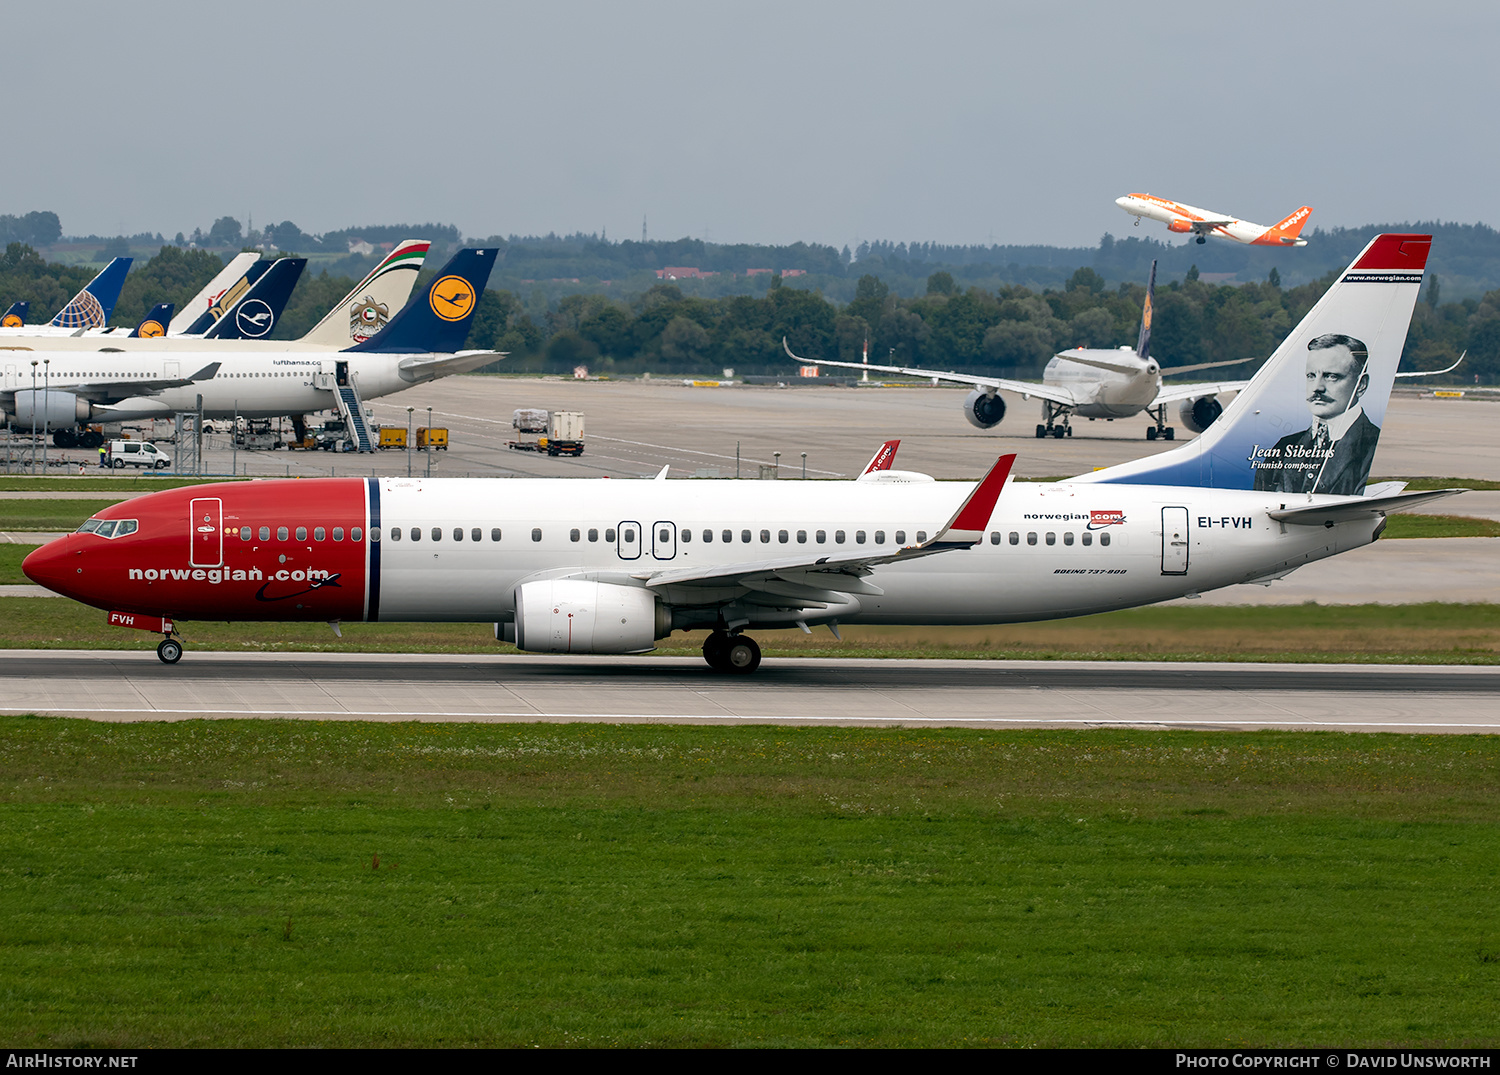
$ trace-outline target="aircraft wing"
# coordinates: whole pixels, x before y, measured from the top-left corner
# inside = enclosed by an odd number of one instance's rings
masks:
[[[1020,394],[1027,398],[1035,397],[1070,406],[1077,405],[1080,401],[1076,394],[1066,388],[1037,383],[915,368],[826,360],[807,360],[793,354],[784,338],[784,348],[789,356],[800,363],[808,363],[867,371],[906,375],[972,385],[977,388],[996,388]]]
[[[1251,382],[1243,381],[1196,383],[1164,385],[1153,403],[1155,405],[1243,390]]]
[[[867,551],[815,552],[799,556],[635,574],[653,590],[687,588],[689,604],[693,590],[708,591],[737,587],[791,601],[821,603],[839,600],[835,595],[853,593],[879,596],[883,591],[862,580],[880,566],[975,546],[981,540],[1016,457],[1012,454],[1000,457],[948,521],[929,541],[888,552]]]
[[[1232,218],[1224,218],[1222,219],[1210,219],[1190,221],[1193,231],[1198,232],[1210,230],[1236,223],[1236,220]]]
[[[138,397],[156,395],[167,389],[190,386],[196,382],[213,378],[221,366],[221,362],[213,362],[187,377],[171,378],[143,378],[134,380],[64,385],[52,384],[50,391],[69,393],[94,402],[107,404]]]

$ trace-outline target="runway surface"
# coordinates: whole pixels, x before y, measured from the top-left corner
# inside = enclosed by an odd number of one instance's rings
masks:
[[[1356,732],[1500,733],[1500,668],[1478,667],[770,659],[749,678],[713,673],[697,659],[302,654],[294,655],[188,653],[177,667],[163,666],[152,653],[108,651],[10,651],[0,654],[0,711],[123,721],[242,717],[395,721],[741,723],[932,727],[1158,727],[1237,730],[1296,729]]]

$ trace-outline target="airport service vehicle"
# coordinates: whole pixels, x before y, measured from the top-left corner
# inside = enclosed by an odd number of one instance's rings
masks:
[[[963,413],[971,425],[983,429],[993,428],[1006,416],[1006,403],[998,393],[1003,390],[1042,400],[1042,420],[1036,427],[1036,438],[1072,436],[1072,416],[1113,421],[1145,412],[1156,420],[1146,431],[1146,440],[1175,440],[1175,428],[1167,424],[1169,405],[1178,403],[1180,422],[1194,433],[1201,433],[1224,411],[1218,395],[1240,391],[1248,381],[1164,384],[1162,377],[1246,363],[1251,358],[1164,368],[1149,354],[1156,268],[1153,260],[1136,349],[1123,346],[1117,349],[1077,348],[1059,352],[1047,363],[1040,383],[917,368],[818,360],[821,365],[924,377],[975,386],[963,402]],[[798,362],[808,361],[794,354],[784,338],[785,353]]]
[[[157,355],[166,352],[195,353],[210,349],[214,355],[273,352],[337,352],[368,342],[406,305],[431,243],[421,240],[404,240],[385,257],[307,333],[295,341],[268,339],[307,259],[262,260],[255,254],[239,255],[168,324],[165,334],[151,333],[144,339],[133,339],[105,330],[78,334],[31,326],[13,331],[1,330],[7,347],[44,352],[89,350]],[[127,361],[116,354],[119,364]]]
[[[448,447],[448,429],[440,427],[418,427],[416,431],[416,447],[420,450],[439,450],[446,451]]]
[[[113,440],[108,443],[105,457],[101,464],[114,469],[122,469],[128,466],[140,468],[162,470],[171,465],[171,456],[157,447],[154,443],[122,440]]]
[[[0,411],[14,430],[66,431],[86,422],[143,420],[201,411],[205,418],[271,418],[291,415],[296,425],[305,414],[334,408],[347,423],[357,450],[373,450],[374,437],[364,417],[362,399],[386,395],[435,378],[474,369],[500,356],[492,351],[459,352],[497,252],[493,250],[459,250],[432,282],[372,337],[341,352],[231,352],[206,344],[187,354],[141,351],[104,355],[91,351],[32,355],[0,351]]]
[[[406,448],[408,441],[407,429],[398,427],[382,427],[379,431],[379,437],[377,445],[378,449]]]
[[[525,652],[582,654],[644,653],[674,630],[708,629],[703,657],[713,669],[745,673],[761,663],[750,629],[850,624],[996,624],[1081,615],[1153,603],[1238,583],[1266,582],[1379,537],[1388,514],[1456,491],[1406,493],[1398,482],[1367,487],[1368,472],[1430,246],[1427,235],[1377,235],[1204,435],[1164,453],[1057,483],[1008,483],[1012,456],[1001,457],[978,484],[890,476],[894,444],[884,444],[860,480],[841,482],[357,478],[227,483],[164,491],[105,508],[73,534],[41,547],[22,563],[32,581],[108,612],[112,622],[162,632],[162,660],[181,657],[177,621],[482,621]]]
[[[535,409],[517,409],[513,416],[513,427],[522,433],[532,432],[544,434],[534,441],[507,441],[508,448],[521,451],[533,451],[553,456],[581,456],[584,451],[584,414],[580,412],[555,411],[551,412]]]
[[[1116,204],[1134,217],[1136,227],[1143,217],[1164,222],[1173,234],[1194,234],[1198,244],[1204,244],[1209,234],[1250,245],[1285,246],[1305,246],[1308,241],[1299,235],[1312,211],[1311,206],[1303,206],[1276,224],[1268,227],[1146,193],[1131,193],[1116,199]]]

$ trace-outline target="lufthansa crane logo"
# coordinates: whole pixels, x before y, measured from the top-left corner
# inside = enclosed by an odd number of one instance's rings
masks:
[[[240,303],[235,314],[236,325],[246,337],[257,338],[266,335],[274,326],[275,315],[268,304],[257,298],[251,298]]]
[[[429,303],[432,310],[440,319],[451,322],[459,321],[466,317],[474,307],[475,299],[474,290],[466,279],[454,275],[445,277],[435,282],[429,290]]]
[[[23,323],[22,319],[18,316],[14,314],[6,314],[0,322],[0,327],[11,328],[22,327]]]
[[[155,338],[165,336],[165,330],[161,323],[153,319],[142,322],[138,328],[138,337],[143,338]]]

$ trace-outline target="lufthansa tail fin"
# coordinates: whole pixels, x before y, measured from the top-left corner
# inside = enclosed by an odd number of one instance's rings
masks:
[[[107,324],[119,296],[132,261],[131,257],[116,257],[68,303],[51,321],[52,326],[75,329],[102,328]]]
[[[145,319],[129,334],[129,338],[156,338],[164,336],[171,321],[174,308],[174,303],[163,303],[154,306]]]
[[[276,325],[307,262],[307,258],[280,258],[272,263],[250,289],[205,334],[205,338],[232,339],[259,339],[268,337]]]
[[[410,301],[383,329],[367,340],[347,349],[352,352],[381,353],[454,353],[461,349],[467,338],[472,319],[498,253],[497,248],[460,250],[438,273],[430,285]]]
[[[9,328],[19,328],[24,326],[26,317],[29,312],[29,301],[17,301],[11,305],[0,319],[0,327]]]
[[[247,289],[250,282],[241,283],[248,271],[261,260],[259,253],[251,251],[238,254],[225,265],[200,292],[185,304],[168,325],[168,334],[175,335],[189,333],[191,326],[201,318],[225,295],[233,288],[237,296]],[[195,331],[200,334],[212,325],[214,319],[207,320]]]
[[[398,245],[347,295],[332,307],[316,326],[297,342],[304,344],[330,346],[342,349],[371,338],[387,324],[393,311],[399,311],[407,302],[431,244],[427,241],[408,239]]]
[[[242,275],[226,289],[214,297],[211,303],[181,332],[184,336],[203,336],[216,324],[222,320],[225,315],[261,278],[274,262],[257,256],[255,261],[249,263]]]
[[[1252,245],[1293,246],[1306,246],[1306,240],[1300,238],[1300,234],[1312,211],[1311,206],[1302,206],[1295,212],[1269,228],[1258,238],[1253,241]]]
[[[1272,490],[1294,493],[1358,493],[1364,489],[1430,249],[1430,234],[1384,234],[1376,236],[1281,344],[1219,418],[1196,440],[1164,453],[1078,476],[1074,481]]]
[[[1154,258],[1151,267],[1147,292],[1145,297],[1136,353],[1139,358],[1144,361],[1149,357],[1150,338],[1154,299],[1154,288],[1157,264]]]

